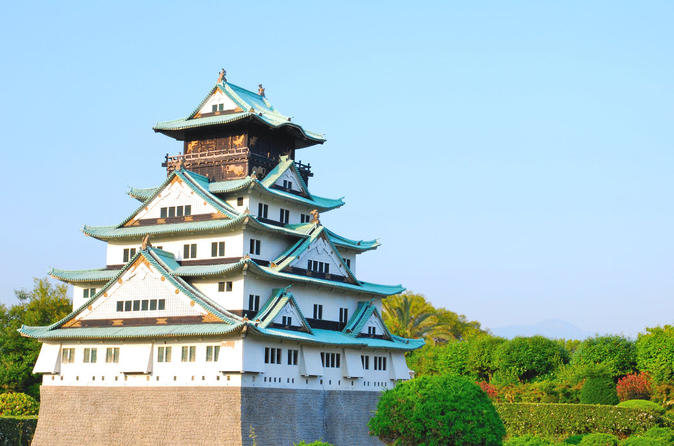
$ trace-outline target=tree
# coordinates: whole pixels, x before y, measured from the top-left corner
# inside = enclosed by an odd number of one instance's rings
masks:
[[[492,403],[484,392],[477,385],[466,378],[456,376],[444,375],[442,376],[427,376],[400,383],[390,390],[384,392],[379,401],[376,413],[369,423],[370,431],[384,442],[399,446],[434,445],[461,446],[500,446],[505,432],[504,426]]]
[[[32,370],[40,350],[40,343],[33,339],[23,337],[16,331],[23,325],[48,325],[66,316],[71,311],[71,303],[66,296],[67,286],[61,285],[53,286],[47,278],[41,279],[35,278],[33,290],[18,290],[14,292],[20,302],[10,308],[0,304],[0,392],[24,392],[38,399],[40,378],[32,374]]]
[[[528,381],[534,378],[554,371],[558,366],[569,362],[568,352],[561,345],[554,341],[541,336],[534,336],[530,337],[517,337],[500,345],[495,354],[495,363],[499,373],[504,375],[517,377],[521,381]]]
[[[636,343],[638,368],[642,371],[647,371],[656,383],[661,383],[674,381],[674,326],[666,325],[662,327],[647,328],[645,333],[640,333]]]
[[[484,333],[478,321],[468,321],[464,315],[459,315],[443,308],[436,308],[427,301],[424,296],[407,292],[403,294],[388,297],[383,304],[383,319],[389,330],[395,335],[408,338],[424,338],[430,343],[443,342],[456,339],[462,339],[475,334]]]
[[[496,356],[496,351],[506,340],[502,338],[487,336],[479,336],[468,341],[468,345],[467,366],[468,370],[480,380],[490,381],[497,369]]]
[[[621,336],[598,336],[582,341],[574,353],[571,359],[571,363],[575,365],[580,365],[603,364],[610,371],[613,378],[617,378],[633,372],[636,368],[636,361],[637,357],[635,343]]]

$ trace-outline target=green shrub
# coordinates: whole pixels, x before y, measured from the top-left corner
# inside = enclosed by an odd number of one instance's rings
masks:
[[[517,376],[520,381],[528,381],[536,377],[550,373],[562,364],[569,362],[569,355],[562,345],[554,341],[541,336],[517,337],[500,345],[495,352],[495,364],[499,373],[505,376]]]
[[[467,357],[467,369],[469,373],[475,376],[480,380],[490,381],[497,369],[496,360],[496,352],[499,346],[505,342],[506,339],[489,336],[482,336],[468,340]]]
[[[653,439],[645,437],[634,436],[626,439],[621,442],[619,446],[671,446],[671,443],[664,443],[658,440]]]
[[[654,439],[665,442],[666,444],[670,445],[674,444],[674,431],[672,428],[660,427],[653,427],[647,431],[644,435],[644,437]]]
[[[568,437],[561,443],[566,444],[578,445],[581,442],[584,436],[585,435],[572,435]]]
[[[656,383],[670,382],[674,380],[674,346],[674,326],[667,325],[663,327],[647,328],[645,334],[639,334],[636,344],[637,354],[637,362],[639,370],[643,371],[647,371]]]
[[[552,442],[548,440],[530,435],[520,436],[511,438],[505,442],[504,441],[504,446],[552,446]]]
[[[602,364],[609,370],[612,377],[615,378],[634,372],[636,368],[637,356],[635,343],[621,336],[599,336],[587,339],[582,342],[574,353],[571,359],[571,363],[581,365]]]
[[[37,415],[39,410],[39,403],[32,397],[23,393],[5,393],[0,395],[0,416],[26,416]]]
[[[618,446],[618,438],[614,435],[603,433],[591,433],[583,437],[578,446]]]
[[[320,441],[316,441],[309,443],[303,441],[294,445],[297,446],[333,446],[329,443]]]
[[[465,341],[452,341],[442,345],[427,345],[420,349],[412,352],[407,355],[408,366],[416,372],[416,376],[443,375],[448,374],[459,375],[463,375],[467,374],[468,343]]]
[[[644,411],[651,411],[657,413],[661,415],[665,413],[665,409],[656,403],[651,401],[636,399],[638,400],[631,400],[620,402],[617,407],[623,407],[643,410]]]
[[[466,378],[449,375],[442,376],[426,376],[400,383],[382,394],[375,414],[369,422],[370,431],[384,442],[405,445],[419,445],[500,446],[505,432],[503,424],[487,395],[475,384]]]
[[[34,434],[37,421],[37,417],[0,417],[0,445],[7,446],[29,446]]]
[[[618,403],[619,401],[616,390],[615,384],[610,377],[593,376],[588,378],[581,389],[580,400],[581,404],[599,404],[614,405]]]
[[[649,411],[614,406],[571,404],[500,403],[495,406],[506,428],[507,435],[511,437],[529,434],[545,438],[557,440],[574,435],[580,435],[599,432],[612,434],[621,438],[636,434],[642,434],[652,427],[661,426],[669,427],[669,422],[659,415]]]

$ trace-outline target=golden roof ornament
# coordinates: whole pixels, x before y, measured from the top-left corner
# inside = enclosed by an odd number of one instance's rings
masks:
[[[141,250],[147,250],[148,246],[152,246],[149,240],[149,234],[146,234],[144,238],[143,239],[141,246]]]
[[[218,82],[219,83],[226,83],[226,72],[224,68],[223,67],[219,73]]]
[[[312,220],[311,222],[316,224],[320,224],[319,214],[318,210],[314,209],[315,210],[310,211],[311,217],[312,215]]]
[[[262,97],[265,97],[265,89],[262,84],[259,84],[258,89],[258,95]]]

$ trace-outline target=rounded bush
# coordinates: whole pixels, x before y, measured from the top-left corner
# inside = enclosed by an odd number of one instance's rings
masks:
[[[425,376],[401,383],[392,389],[384,392],[379,401],[375,415],[369,422],[370,431],[384,442],[405,445],[489,446],[500,446],[505,432],[504,425],[487,395],[474,383],[463,377],[448,375],[440,376]]]
[[[587,378],[581,390],[580,400],[582,404],[594,404],[615,405],[619,402],[614,382],[611,377],[594,376]]]
[[[531,337],[517,337],[510,341],[503,343],[496,349],[494,362],[500,376],[517,376],[520,381],[527,381],[553,371],[561,364],[569,362],[569,354],[561,344],[541,336],[533,336]]]
[[[0,395],[0,416],[26,416],[37,415],[39,410],[39,403],[32,397],[23,393],[5,393]]]
[[[630,437],[624,440],[620,444],[620,446],[671,446],[671,443],[664,443],[658,440],[653,439],[644,437],[638,437]]]
[[[644,435],[645,437],[662,441],[669,445],[674,444],[674,430],[670,428],[662,427],[653,427],[647,431]]]
[[[581,441],[580,440],[579,446],[617,446],[619,441],[617,437],[613,435],[604,433],[590,433],[592,434],[585,435]]]
[[[525,435],[523,436],[514,437],[505,442],[504,441],[504,446],[550,446],[554,444],[551,441],[530,435]]]
[[[563,444],[567,444],[578,445],[582,440],[584,436],[585,435],[575,434],[577,435],[572,435],[566,438],[563,442]]]
[[[649,411],[657,413],[661,415],[665,413],[665,409],[656,403],[651,401],[638,399],[636,400],[629,400],[618,403],[618,407],[623,407]]]
[[[631,374],[619,379],[616,388],[619,399],[622,401],[639,399],[648,400],[651,396],[651,384],[647,373],[636,373],[635,374]]]
[[[586,365],[601,364],[607,368],[613,377],[617,377],[631,373],[636,369],[637,356],[635,343],[621,336],[596,336],[598,337],[589,338],[581,342],[571,358],[571,363],[575,365]]]

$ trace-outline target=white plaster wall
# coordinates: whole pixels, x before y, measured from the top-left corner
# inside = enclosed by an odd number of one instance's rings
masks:
[[[91,297],[85,298],[83,294],[85,289],[95,288],[97,293],[102,287],[101,283],[94,285],[89,285],[85,286],[81,285],[73,285],[73,309],[76,309],[83,305],[90,300]]]
[[[92,319],[104,319],[177,316],[190,315],[204,315],[206,311],[186,296],[173,285],[158,272],[142,262],[137,262],[137,267],[133,267],[128,270],[101,296],[80,314],[80,318],[85,320]],[[166,299],[166,306],[164,310],[119,312],[115,309],[118,300],[137,300],[139,299]]]
[[[203,199],[188,186],[181,181],[174,180],[161,191],[158,195],[143,208],[138,213],[135,217],[135,220],[155,218],[160,218],[160,208],[165,207],[191,205],[191,215],[209,214],[218,212],[214,207]]]
[[[233,208],[242,214],[246,208],[250,210],[249,203],[249,197],[247,193],[239,192],[237,193],[227,194],[223,200]],[[243,198],[243,203],[241,206],[237,205],[239,196]]]
[[[291,182],[292,187],[290,189],[297,192],[305,192],[300,185],[301,184],[299,179],[292,169],[293,168],[289,168],[282,174],[281,174],[274,184],[278,186],[283,187],[283,181],[285,180]]]
[[[247,306],[247,294],[244,299],[244,284],[243,275],[239,275],[223,278],[216,278],[205,280],[195,280],[189,281],[193,286],[210,298],[216,303],[226,310],[240,310],[244,308],[244,301]],[[218,291],[218,283],[223,282],[232,281],[232,291],[226,291],[222,292]]]
[[[329,264],[329,270],[330,274],[340,275],[344,277],[348,276],[345,268],[341,262],[341,254],[333,250],[329,243],[324,238],[319,237],[289,265],[300,268],[307,269],[309,260],[319,261]]]
[[[234,110],[238,107],[229,97],[224,94],[219,90],[217,90],[209,98],[200,109],[199,114],[212,113],[212,105],[216,105],[223,104],[223,111],[229,111]]]
[[[289,224],[301,224],[300,213],[309,215],[313,207],[304,205],[279,198],[268,196],[261,197],[256,194],[249,198],[249,208],[251,215],[258,216],[258,203],[263,203],[268,205],[268,219],[276,221],[280,221],[280,210],[281,208],[289,210]]]
[[[169,239],[155,238],[151,238],[151,244],[156,247],[161,246],[162,250],[172,253],[178,261],[182,261],[184,252],[183,245],[188,244],[197,243],[197,258],[186,260],[211,259],[211,243],[225,241],[225,257],[241,257],[245,254],[243,251],[243,238],[242,231],[237,232],[230,232],[219,235],[192,236],[179,239],[173,238]],[[137,242],[129,243],[119,243],[111,242],[107,244],[106,257],[107,265],[118,265],[123,264],[123,252],[125,248],[134,248],[138,251],[141,247]]]
[[[293,238],[281,236],[278,234],[263,232],[247,229],[244,233],[243,253],[253,258],[273,261],[295,243],[295,239]],[[250,254],[250,239],[256,239],[261,241],[260,251],[260,255]]]

